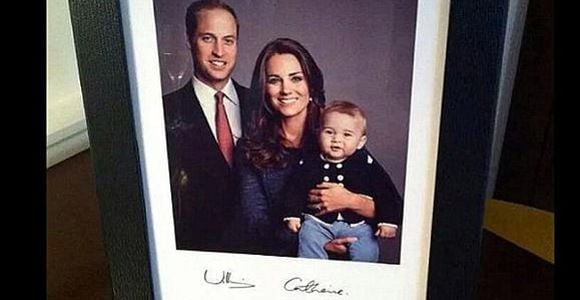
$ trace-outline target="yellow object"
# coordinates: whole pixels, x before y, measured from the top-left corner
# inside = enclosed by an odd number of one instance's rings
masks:
[[[554,214],[546,211],[519,204],[493,199],[488,199],[485,204],[484,221],[484,228],[526,250],[553,264],[554,262]]]

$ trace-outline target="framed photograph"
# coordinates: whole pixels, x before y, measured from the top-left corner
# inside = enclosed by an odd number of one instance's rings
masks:
[[[450,1],[234,1],[226,1],[235,12],[239,28],[236,39],[237,55],[232,78],[242,86],[251,87],[253,69],[260,51],[268,42],[281,37],[296,40],[308,50],[323,73],[327,101],[348,100],[360,106],[367,114],[367,148],[390,176],[396,189],[402,197],[402,220],[395,238],[380,240],[380,258],[376,263],[305,258],[178,247],[169,162],[172,150],[168,149],[163,97],[192,82],[194,52],[186,34],[186,10],[192,1],[178,0],[111,0],[94,4],[70,1],[88,128],[107,247],[111,263],[114,292],[118,297],[168,299],[288,299],[297,297],[311,299],[426,299],[429,286],[437,287],[435,294],[444,286],[443,278],[428,280],[428,270],[434,259],[431,253],[435,197],[441,119]],[[445,261],[445,254],[437,253],[438,264]]]
[[[230,5],[235,12],[240,26],[236,59],[232,78],[241,85],[250,87],[254,68],[259,53],[266,44],[280,38],[288,38],[299,42],[310,54],[324,75],[324,87],[327,103],[336,100],[348,100],[357,104],[367,113],[367,148],[389,175],[398,193],[404,198],[407,166],[413,69],[417,5],[414,1],[383,3],[371,1],[363,5],[355,1],[344,1],[339,5],[332,5],[332,1],[300,1],[295,3],[275,2],[256,6],[256,1],[231,1]],[[153,0],[162,95],[168,95],[181,89],[192,89],[186,84],[192,80],[194,65],[192,51],[186,32],[186,12],[192,1],[188,0],[161,1]],[[206,245],[200,242],[201,238],[190,230],[178,228],[190,225],[175,225],[175,234],[177,250],[207,250]],[[381,239],[379,263],[399,264],[402,233],[392,239]],[[204,165],[211,165],[212,172],[204,172],[204,186],[214,187],[215,183],[207,179],[217,173],[220,166],[205,155],[196,154],[190,149],[185,156],[204,156]],[[199,126],[188,139],[196,142],[189,148],[207,149],[202,141],[203,127]],[[203,196],[192,196],[183,191],[172,195],[173,206],[183,207],[186,200],[177,198],[199,198]],[[179,148],[167,153],[170,161],[189,161],[195,159],[179,157]],[[171,223],[188,223],[179,219],[185,209],[176,208]],[[165,109],[170,110],[177,101],[171,96]],[[195,245],[182,235],[197,236]],[[191,219],[203,220],[205,215],[187,216]],[[200,181],[191,178],[196,170],[186,171],[191,181]],[[169,139],[177,140],[176,134],[170,133]],[[165,120],[165,124],[171,124],[172,120]],[[207,212],[213,219],[216,214]],[[194,223],[193,227],[204,227]],[[216,203],[222,199],[212,199]],[[222,204],[229,207],[233,204]],[[262,18],[256,16],[270,16]]]

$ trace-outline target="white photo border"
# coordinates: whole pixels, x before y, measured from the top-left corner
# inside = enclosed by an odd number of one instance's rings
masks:
[[[176,250],[173,228],[170,190],[162,104],[160,100],[162,96],[155,24],[153,1],[133,0],[122,0],[120,4],[127,57],[127,63],[139,153],[149,241],[150,261],[154,296],[159,299],[184,299],[188,298],[227,299],[287,299],[296,298],[296,292],[288,292],[282,287],[286,281],[296,276],[317,281],[329,289],[345,291],[341,299],[425,299],[427,290],[427,276],[431,235],[431,224],[435,183],[439,128],[449,8],[449,1],[418,1],[413,68],[409,136],[405,189],[404,217],[400,265],[369,264],[234,254]],[[203,279],[205,270],[218,274],[229,271],[240,279],[257,286],[249,289],[229,289],[223,285],[219,286],[208,285]],[[303,299],[326,299],[326,294],[299,294]]]

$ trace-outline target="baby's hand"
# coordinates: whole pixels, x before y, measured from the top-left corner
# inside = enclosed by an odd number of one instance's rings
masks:
[[[398,230],[394,227],[386,225],[381,225],[377,227],[379,228],[378,229],[374,235],[380,238],[392,238],[396,236],[396,231]]]
[[[289,230],[295,233],[300,229],[301,225],[301,221],[298,219],[291,219],[286,221],[287,222],[287,226]]]

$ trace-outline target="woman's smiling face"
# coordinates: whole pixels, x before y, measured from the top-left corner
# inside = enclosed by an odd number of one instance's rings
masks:
[[[276,54],[269,58],[266,64],[266,93],[269,99],[272,108],[285,118],[291,118],[300,117],[305,119],[310,95],[307,81],[300,64],[296,57],[291,54]]]

